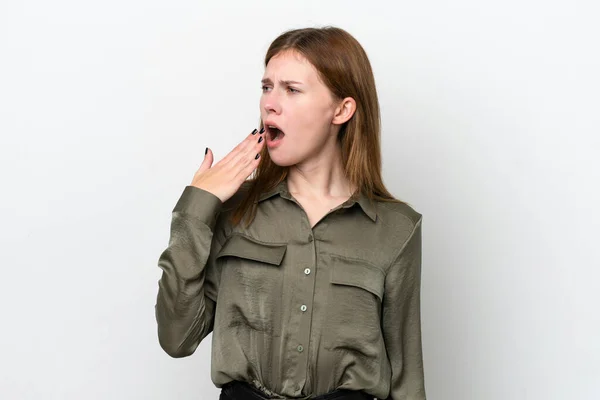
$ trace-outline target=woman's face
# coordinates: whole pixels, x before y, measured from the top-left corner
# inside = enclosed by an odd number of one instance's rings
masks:
[[[266,67],[262,82],[262,93],[260,101],[261,118],[266,129],[267,147],[271,158],[275,164],[282,166],[294,165],[305,161],[310,157],[318,157],[329,151],[333,151],[339,126],[336,120],[336,110],[337,104],[328,88],[319,80],[317,71],[304,57],[295,52],[287,51],[272,57]],[[275,139],[276,131],[269,129],[269,125],[276,125],[283,133],[279,139]]]

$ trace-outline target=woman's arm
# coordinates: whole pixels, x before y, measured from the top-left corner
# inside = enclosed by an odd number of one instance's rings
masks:
[[[160,256],[158,263],[163,272],[159,282],[159,288],[155,308],[155,313],[158,325],[158,334],[159,342],[164,351],[173,357],[183,357],[191,355],[200,343],[213,330],[218,283],[218,277],[215,266],[215,258],[224,240],[222,229],[218,228],[217,221],[222,205],[221,200],[211,193],[193,186],[187,186],[174,209],[172,215],[169,245]]]
[[[425,393],[421,333],[420,302],[421,261],[421,225],[422,217],[420,217],[386,276],[382,318],[382,324],[385,343],[392,370],[390,400],[426,400]]]

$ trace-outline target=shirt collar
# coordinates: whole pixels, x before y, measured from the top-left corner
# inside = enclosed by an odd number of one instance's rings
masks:
[[[376,204],[372,201],[361,191],[358,198],[350,198],[345,202],[343,203],[342,208],[347,208],[352,207],[355,203],[359,204],[362,210],[371,220],[375,222],[377,218]],[[257,202],[261,202],[278,194],[282,197],[291,200],[291,195],[289,192],[287,184],[287,179],[283,179],[279,184],[269,191],[262,193]]]

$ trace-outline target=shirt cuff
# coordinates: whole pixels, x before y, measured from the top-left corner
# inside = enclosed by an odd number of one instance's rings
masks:
[[[196,217],[202,221],[212,229],[215,225],[222,208],[223,204],[219,197],[207,191],[194,186],[188,185],[185,188],[176,205],[173,210],[173,212],[179,212],[192,215]]]

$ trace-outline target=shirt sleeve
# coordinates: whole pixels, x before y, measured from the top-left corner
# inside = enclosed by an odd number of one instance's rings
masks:
[[[421,236],[422,215],[415,225],[410,235],[404,244],[399,254],[386,275],[382,319],[383,334],[386,348],[392,371],[391,375],[390,392],[389,400],[426,400],[423,364],[421,333],[420,300],[421,262],[422,241]]]
[[[162,275],[158,283],[158,292],[155,308],[155,315],[158,326],[158,339],[163,350],[172,357],[178,358],[191,355],[203,339],[213,330],[218,281],[215,264],[215,260],[224,240],[223,234],[217,223],[222,206],[221,199],[209,192],[193,186],[186,186],[172,213],[169,244],[160,256],[157,264],[162,270]]]

